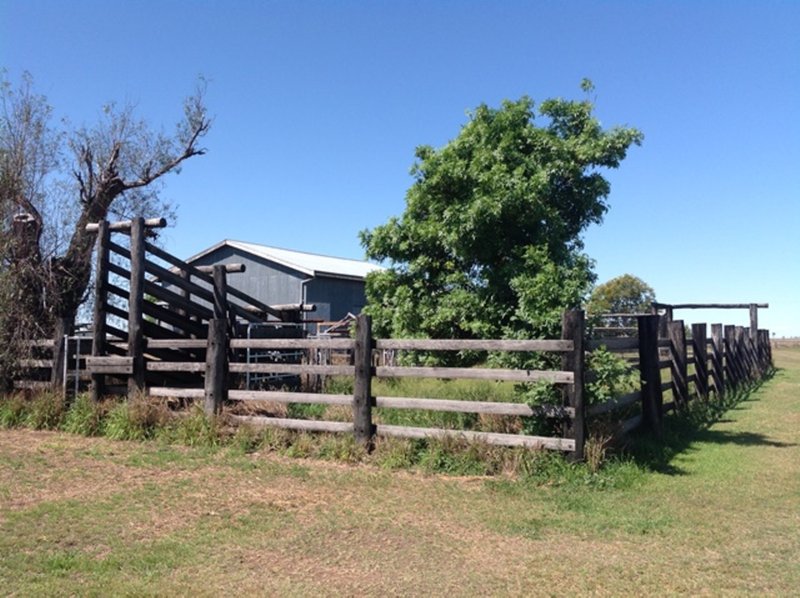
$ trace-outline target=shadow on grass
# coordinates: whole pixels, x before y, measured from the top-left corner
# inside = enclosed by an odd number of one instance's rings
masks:
[[[756,400],[753,394],[779,370],[773,369],[759,381],[742,385],[721,399],[713,398],[706,402],[694,399],[685,411],[664,416],[661,438],[655,438],[649,432],[642,430],[632,436],[626,451],[638,465],[653,471],[669,475],[686,475],[686,471],[671,463],[678,454],[687,454],[698,450],[693,443],[735,444],[741,446],[766,446],[784,448],[796,445],[789,443],[777,442],[762,434],[711,429],[712,424],[723,423],[733,423],[735,419],[723,416],[728,412],[750,408],[745,403]]]

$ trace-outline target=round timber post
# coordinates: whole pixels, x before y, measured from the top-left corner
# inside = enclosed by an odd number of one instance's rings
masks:
[[[104,220],[99,223],[96,245],[96,274],[94,299],[92,335],[92,345],[91,356],[96,357],[104,355],[106,351],[106,311],[109,268],[109,249],[110,233],[108,221]],[[93,401],[99,401],[105,393],[105,374],[92,374],[90,396]]]
[[[356,318],[356,335],[354,349],[354,386],[353,409],[354,434],[357,442],[368,447],[371,446],[375,430],[372,421],[372,412],[371,380],[373,373],[372,361],[371,359],[373,344],[371,325],[371,319],[368,315],[361,313]]]
[[[585,313],[581,310],[571,310],[564,312],[562,319],[562,339],[573,341],[573,350],[562,354],[562,371],[573,372],[573,383],[566,385],[564,393],[564,405],[573,408],[575,414],[566,431],[567,435],[573,438],[575,442],[574,451],[570,454],[570,458],[576,461],[583,460],[586,436],[584,385],[585,356],[584,349],[585,325]]]

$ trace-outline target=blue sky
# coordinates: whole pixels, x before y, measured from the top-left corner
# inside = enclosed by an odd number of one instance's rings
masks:
[[[92,123],[107,101],[136,102],[138,115],[168,130],[181,116],[181,103],[201,74],[210,81],[207,99],[215,123],[205,142],[209,154],[189,162],[179,176],[169,178],[163,194],[180,205],[176,226],[167,232],[167,249],[186,257],[226,238],[349,257],[363,257],[357,233],[402,212],[416,145],[441,146],[458,134],[468,111],[483,102],[496,106],[503,98],[583,97],[578,86],[584,76],[595,81],[597,114],[605,126],[634,125],[645,133],[644,145],[633,149],[619,170],[608,174],[613,186],[604,223],[587,231],[584,240],[601,282],[627,272],[645,279],[663,302],[770,302],[759,323],[780,336],[800,335],[800,1],[571,2],[461,1],[178,1],[0,0],[0,62],[13,82],[27,69],[60,116],[75,124]],[[747,324],[743,312],[678,312],[688,320]]]

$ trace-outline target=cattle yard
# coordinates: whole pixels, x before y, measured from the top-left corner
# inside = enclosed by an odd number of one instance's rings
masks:
[[[564,312],[561,338],[534,340],[374,339],[368,315],[357,316],[352,338],[305,337],[299,325],[304,305],[268,306],[228,285],[227,274],[238,270],[236,265],[220,265],[202,269],[186,263],[147,241],[148,229],[165,226],[162,219],[88,225],[97,233],[97,267],[91,340],[37,341],[37,355],[26,362],[32,379],[19,381],[22,387],[51,386],[74,394],[87,387],[94,401],[109,394],[171,398],[202,402],[208,416],[233,403],[268,404],[313,404],[351,409],[349,421],[234,414],[233,420],[253,426],[352,434],[358,442],[369,446],[376,437],[433,438],[452,437],[491,444],[563,451],[580,461],[594,421],[614,419],[613,434],[623,435],[641,427],[658,437],[666,412],[685,409],[691,400],[717,398],[768,374],[773,366],[768,331],[757,329],[757,303],[723,307],[750,308],[751,327],[714,325],[692,324],[688,331],[682,320],[672,321],[672,310],[703,306],[658,304],[664,315],[635,315],[636,327],[596,328],[593,335],[616,333],[604,338],[589,338],[585,313],[576,310]],[[561,389],[558,404],[533,405],[505,400],[446,400],[424,396],[374,396],[372,382],[384,379],[465,379],[527,385],[545,382]],[[553,433],[544,435],[386,424],[373,416],[382,409],[439,411],[546,420]],[[586,364],[591,352],[601,348],[625,356],[640,383],[632,392],[590,405],[585,388],[592,376]],[[466,368],[396,365],[398,354],[462,351],[550,356],[538,361],[550,367]],[[308,382],[331,377],[351,377],[353,391],[332,393]],[[112,240],[112,233],[129,236],[128,247]],[[253,338],[252,326],[266,327],[269,333]],[[267,377],[273,384],[253,385],[255,377]],[[345,355],[334,364],[331,353]]]

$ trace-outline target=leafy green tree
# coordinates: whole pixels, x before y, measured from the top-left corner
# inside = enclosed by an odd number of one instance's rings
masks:
[[[650,313],[651,303],[656,300],[655,291],[640,278],[629,274],[624,274],[599,285],[593,290],[588,303],[587,309],[591,314],[626,313]]]
[[[516,101],[505,101],[499,109],[481,105],[472,113],[458,136],[440,149],[424,146],[417,148],[413,184],[407,193],[404,214],[360,235],[368,258],[388,263],[388,269],[368,275],[366,312],[372,315],[377,334],[398,337],[488,338],[496,337],[523,338],[557,334],[562,310],[581,305],[594,281],[590,259],[582,253],[581,233],[592,223],[599,223],[608,207],[606,201],[610,187],[600,170],[618,167],[630,146],[641,142],[642,134],[632,127],[603,128],[593,114],[593,102],[550,99],[541,103],[536,113],[532,99],[524,97]],[[591,91],[591,82],[584,81],[583,90]]]

